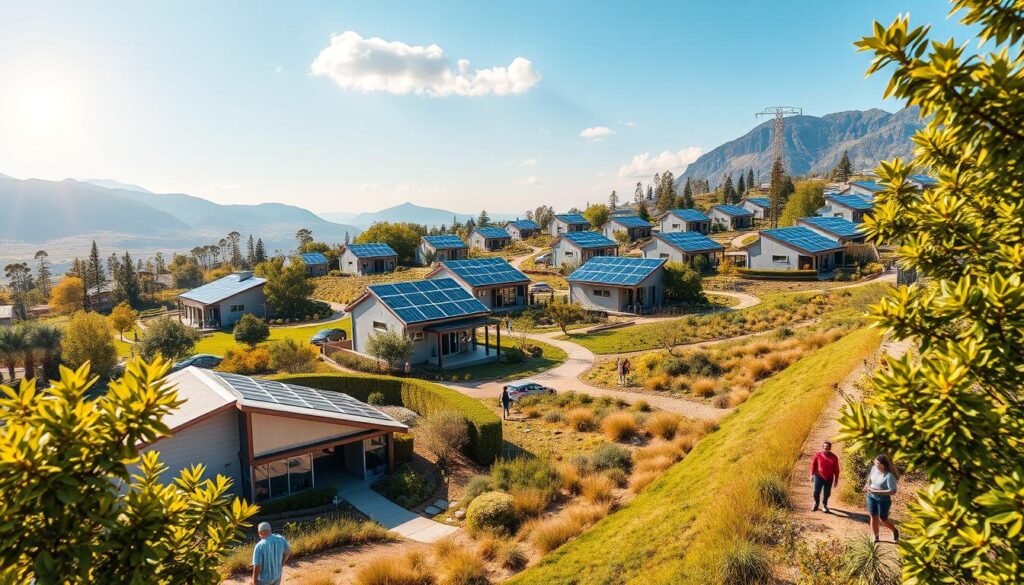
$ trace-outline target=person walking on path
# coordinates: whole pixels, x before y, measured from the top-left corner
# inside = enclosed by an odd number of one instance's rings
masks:
[[[508,334],[512,334],[512,321],[511,317],[506,317],[505,321],[506,331]]]
[[[631,365],[628,358],[624,358],[622,366],[623,368],[623,379],[622,384],[624,385],[628,382],[628,378],[631,371]]]
[[[508,419],[511,402],[511,398],[508,392],[507,387],[503,387],[500,399],[502,405],[503,411],[503,417],[506,421]]]
[[[830,441],[823,441],[821,450],[815,453],[812,459],[810,469],[810,478],[813,484],[814,505],[811,511],[819,511],[819,502],[823,505],[824,513],[830,513],[828,503],[832,488],[838,485],[840,469],[839,459],[831,450],[832,445]]]
[[[616,362],[616,366],[619,386],[624,385],[625,381],[625,377],[624,364],[622,358],[618,358]]]
[[[899,531],[893,522],[888,519],[893,496],[897,490],[897,481],[890,458],[883,454],[876,456],[864,487],[864,491],[867,495],[867,507],[870,518],[869,522],[874,538],[875,543],[879,543],[879,525],[884,525],[892,531],[894,543],[899,541]]]
[[[411,366],[409,362],[405,361],[403,369],[404,374],[406,377],[410,376],[411,372]]]
[[[291,555],[290,546],[283,536],[272,533],[270,522],[261,522],[258,527],[258,533],[261,540],[254,546],[252,562],[253,566],[252,585],[280,585],[283,566],[288,560]]]

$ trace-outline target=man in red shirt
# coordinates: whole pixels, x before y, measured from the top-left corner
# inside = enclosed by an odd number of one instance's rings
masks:
[[[820,500],[823,504],[824,512],[829,513],[828,501],[830,496],[832,487],[838,485],[840,466],[838,457],[831,450],[831,441],[823,441],[822,450],[815,453],[811,462],[810,473],[813,484],[814,504],[812,511],[818,511]]]

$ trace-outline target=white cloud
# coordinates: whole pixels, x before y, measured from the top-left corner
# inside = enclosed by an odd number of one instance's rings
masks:
[[[619,178],[650,175],[668,170],[676,174],[685,171],[686,167],[700,156],[703,152],[700,147],[693,146],[677,151],[679,152],[664,151],[656,156],[646,153],[635,155],[630,162],[620,168],[618,174]]]
[[[631,121],[627,121],[625,122],[621,122],[622,125],[627,127],[634,128],[637,126],[635,122]]]
[[[279,74],[283,72],[283,67],[281,66],[277,66],[275,69],[275,73]]]
[[[534,167],[537,163],[537,159],[526,159],[521,162],[522,166],[530,167]]]
[[[459,58],[453,66],[452,60],[436,43],[428,46],[412,45],[397,41],[388,41],[377,37],[365,38],[353,31],[332,35],[329,46],[323,49],[311,64],[310,70],[312,75],[329,77],[342,89],[364,92],[380,92],[437,96],[459,95],[467,96],[520,94],[526,92],[538,83],[541,78],[529,60],[518,56],[506,67],[472,69],[469,60]]]
[[[519,185],[528,186],[539,186],[547,184],[547,180],[537,176],[531,175],[522,179],[518,183]]]
[[[579,135],[584,138],[599,140],[614,134],[616,132],[608,127],[600,126],[595,127],[590,127],[582,130]]]

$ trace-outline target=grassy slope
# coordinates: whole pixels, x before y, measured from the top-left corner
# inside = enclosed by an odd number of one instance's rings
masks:
[[[582,585],[612,583],[674,584],[714,582],[700,571],[714,565],[734,534],[745,530],[745,513],[757,507],[750,503],[753,482],[765,472],[783,473],[791,468],[808,433],[838,383],[877,348],[880,340],[875,330],[861,329],[801,360],[767,382],[733,414],[724,419],[718,431],[703,439],[685,460],[675,466],[622,509],[597,524],[593,529],[544,558],[542,562],[509,581],[516,585],[557,583]]]

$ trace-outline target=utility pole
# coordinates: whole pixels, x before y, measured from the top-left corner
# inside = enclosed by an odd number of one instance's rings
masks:
[[[773,128],[772,158],[774,166],[776,160],[780,163],[784,171],[788,174],[785,163],[784,120],[787,117],[802,115],[802,108],[786,106],[766,107],[762,112],[755,113],[756,118],[773,117],[774,121]],[[777,197],[773,195],[769,211],[769,218],[771,227],[776,227],[781,213],[781,202],[777,201]]]

